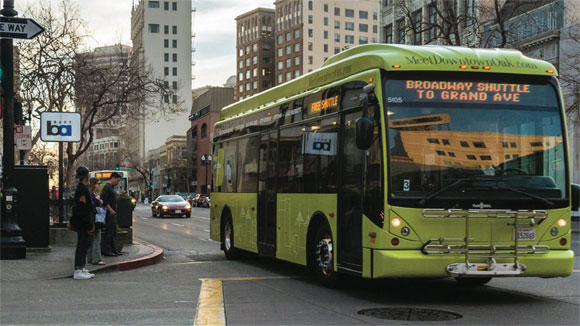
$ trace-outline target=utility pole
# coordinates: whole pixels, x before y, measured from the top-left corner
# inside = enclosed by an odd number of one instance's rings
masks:
[[[26,258],[26,244],[22,236],[22,232],[17,223],[18,218],[17,213],[17,190],[14,183],[14,161],[15,155],[14,132],[14,75],[13,42],[13,38],[2,38],[0,42],[1,48],[1,61],[2,77],[1,81],[4,92],[3,142],[4,150],[2,160],[3,167],[2,188],[3,193],[1,207],[0,254],[0,259],[22,259]],[[4,0],[3,7],[0,14],[5,17],[13,17],[18,14],[14,9],[14,0]]]

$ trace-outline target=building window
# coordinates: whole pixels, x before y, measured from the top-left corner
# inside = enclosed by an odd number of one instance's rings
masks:
[[[402,19],[397,20],[397,42],[400,44],[405,44],[405,18],[400,18]]]
[[[328,12],[328,4],[324,4],[324,12]]]
[[[291,32],[287,32],[286,35],[286,41],[290,41],[292,39],[292,35]]]
[[[243,60],[240,60],[239,63],[239,67],[240,69],[243,68]]]
[[[421,29],[422,21],[422,13],[421,9],[419,9],[412,14],[413,20],[412,18],[413,24],[414,33],[413,44],[416,45],[421,45],[422,43],[422,32],[421,34],[422,27]]]
[[[360,36],[359,39],[359,44],[368,44],[368,37],[364,36]]]
[[[480,156],[481,160],[492,160],[491,156],[487,155],[482,155]]]
[[[177,54],[175,53],[173,54],[172,55],[173,62],[177,62]]]
[[[164,25],[164,34],[169,34],[169,26],[168,25]]]
[[[280,44],[283,42],[283,35],[279,35],[277,38],[277,43]]]
[[[324,44],[323,46],[323,50],[324,52],[328,52],[328,44]]]
[[[334,15],[336,16],[340,16],[340,8],[336,8],[335,6],[334,11]]]
[[[313,16],[312,15],[308,15],[308,23],[311,24],[313,23]]]
[[[345,29],[350,31],[354,31],[354,23],[352,22],[345,22]]]
[[[257,81],[253,81],[252,86],[252,87],[254,90],[258,88],[258,82]]]
[[[169,54],[168,53],[164,53],[164,62],[168,62],[169,60]]]
[[[324,35],[324,39],[328,39],[328,31],[324,31],[323,33]]]
[[[239,93],[242,93],[244,91],[243,86],[244,85],[239,85]]]
[[[313,50],[313,44],[314,43],[310,42],[308,44],[308,50],[311,51]]]
[[[254,53],[257,52],[258,48],[258,44],[256,42],[254,45],[253,43],[252,50]]]
[[[385,43],[389,43],[387,44],[393,43],[392,26],[392,24],[390,24],[384,27],[385,40]]]
[[[436,153],[440,156],[446,156],[446,153],[445,152],[440,150],[436,150]]]
[[[290,81],[292,79],[292,75],[291,72],[287,72],[286,75],[286,81]]]
[[[368,11],[361,11],[363,10],[359,11],[359,19],[368,19]]]
[[[158,24],[149,24],[149,32],[152,33],[159,33],[160,25]]]
[[[250,53],[250,46],[246,46],[245,49],[245,53],[246,55]]]
[[[334,28],[336,29],[340,29],[340,21],[336,21],[335,19],[334,24]]]
[[[292,52],[292,47],[293,46],[289,45],[287,46],[286,47],[286,55],[291,54]]]
[[[467,159],[472,160],[476,160],[476,156],[474,155],[466,155]]]
[[[313,10],[313,1],[308,1],[308,8],[309,10]]]
[[[249,80],[250,78],[250,73],[251,73],[249,69],[247,72],[246,70],[245,76],[246,80]]]
[[[292,60],[290,59],[286,59],[286,68],[290,68],[292,65]]]
[[[201,132],[200,130],[201,138],[206,138],[207,134],[207,124],[205,123],[203,123],[201,127]]]
[[[535,147],[542,147],[542,142],[532,142],[531,141],[530,146]]]
[[[476,3],[475,5],[475,0],[466,0],[465,3],[465,18],[466,16],[465,22],[465,26],[469,26],[473,24],[476,20],[475,13],[475,9]],[[548,16],[551,17],[551,15]]]
[[[513,148],[517,148],[517,146],[516,142],[510,142],[510,147]]]
[[[252,75],[253,77],[257,77],[257,70],[259,69],[255,68],[252,70]]]
[[[172,48],[177,48],[177,40],[172,40]]]
[[[282,70],[283,68],[283,61],[279,61],[278,64],[278,68],[277,66],[278,70]]]
[[[294,78],[298,78],[300,75],[300,71],[298,70],[297,69],[294,73]]]
[[[335,47],[334,50],[334,54],[338,54],[340,52],[340,48],[339,47]]]
[[[277,53],[278,57],[282,57],[283,55],[283,48],[278,48]]]
[[[246,68],[247,67],[251,66],[250,65],[250,58],[246,58],[245,61]]]
[[[239,81],[243,81],[244,76],[243,72],[240,72],[238,77]]]
[[[345,17],[352,18],[354,18],[355,14],[355,11],[352,9],[345,9]]]
[[[243,49],[239,49],[239,56],[243,56],[244,52],[243,53]]]
[[[177,26],[172,26],[172,34],[177,34]]]
[[[280,85],[283,81],[283,75],[281,74],[279,75],[278,76],[278,82]]]
[[[435,5],[437,4],[433,3],[429,5],[428,5],[427,9],[428,19],[429,28],[427,34],[428,40],[426,41],[430,42],[434,40],[435,40],[436,26],[437,17],[437,13]]]
[[[300,43],[295,43],[294,48],[294,52],[299,52],[300,50]]]
[[[354,36],[352,35],[345,35],[345,43],[350,44],[354,44]]]
[[[313,37],[313,29],[308,29],[308,35],[309,37]]]
[[[164,10],[167,10],[165,11],[169,10],[169,2],[165,1],[167,2],[164,2]]]
[[[148,7],[151,8],[160,8],[160,2],[158,1],[148,1]]]
[[[444,145],[450,145],[450,143],[449,139],[442,139],[443,146]]]
[[[177,11],[177,2],[172,2],[172,9],[173,11]]]
[[[258,58],[257,56],[253,56],[252,61],[252,62],[255,66],[258,62]]]
[[[165,89],[169,89],[169,82],[168,81],[164,81],[164,87]]]
[[[300,30],[298,29],[294,31],[294,37],[295,39],[299,39],[300,37]]]
[[[308,62],[309,64],[313,64],[313,57],[311,56],[308,57]]]
[[[376,21],[378,20],[378,13],[377,12],[373,12],[373,20]]]
[[[173,101],[173,104],[177,104],[177,95],[174,94],[172,97]]]
[[[468,147],[466,148],[470,147],[467,141],[460,141],[461,146],[464,147]]]
[[[359,31],[362,32],[368,32],[368,24],[359,24]]]
[[[245,84],[245,90],[248,91],[250,90],[250,83],[249,82]]]
[[[440,144],[439,139],[435,138],[427,138],[428,143],[435,144]]]
[[[173,90],[177,90],[177,83],[178,82],[174,81],[173,80],[172,85]]]
[[[378,33],[378,26],[377,25],[373,25],[373,33],[376,34]]]
[[[294,59],[295,63],[296,66],[300,65],[300,58],[301,58],[300,56],[296,56]]]
[[[456,157],[454,152],[448,152],[448,155],[451,157]]]
[[[486,146],[484,142],[472,142],[474,147],[477,148],[486,148]]]
[[[164,76],[168,76],[169,74],[169,68],[168,67],[164,67]]]
[[[173,76],[177,76],[177,69],[178,68],[174,67],[172,69]]]
[[[324,25],[327,26],[328,26],[328,17],[324,17]]]
[[[334,37],[334,41],[336,42],[340,42],[340,34],[335,34]]]

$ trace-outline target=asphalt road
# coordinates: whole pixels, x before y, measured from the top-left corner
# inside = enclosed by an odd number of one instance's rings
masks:
[[[134,236],[167,249],[165,260],[159,264],[125,272],[104,273],[89,281],[77,281],[70,279],[39,280],[3,283],[1,300],[0,323],[4,325],[18,324],[121,325],[193,325],[195,321],[206,320],[212,324],[245,325],[313,325],[404,324],[507,325],[580,325],[580,257],[576,256],[575,272],[571,277],[554,279],[524,278],[495,279],[483,287],[460,287],[451,279],[429,280],[400,279],[394,280],[364,280],[347,278],[339,289],[328,289],[315,282],[302,267],[269,259],[252,257],[237,261],[226,261],[216,242],[209,241],[208,209],[195,208],[191,218],[152,218],[148,207],[139,206],[134,214]],[[411,308],[395,315],[404,318],[430,318],[436,315],[418,309],[433,309],[457,314],[455,320],[431,322],[379,319],[385,315],[361,316],[360,311],[373,308]]]

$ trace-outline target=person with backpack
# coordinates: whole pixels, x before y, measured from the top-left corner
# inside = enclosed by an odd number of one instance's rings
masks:
[[[75,271],[73,277],[76,280],[83,280],[93,278],[95,275],[91,273],[85,268],[86,264],[87,253],[91,243],[91,236],[95,230],[93,218],[95,212],[91,199],[90,191],[87,186],[89,183],[89,172],[88,168],[84,166],[79,166],[76,171],[76,176],[79,182],[73,200],[73,213],[70,222],[71,228],[77,232],[77,243],[75,253],[75,263],[74,261]]]

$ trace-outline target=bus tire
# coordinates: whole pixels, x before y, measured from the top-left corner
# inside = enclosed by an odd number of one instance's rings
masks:
[[[456,277],[455,279],[460,286],[482,286],[489,282],[493,278],[489,277]]]
[[[324,222],[319,224],[316,234],[310,247],[311,253],[311,260],[310,265],[315,276],[321,283],[327,287],[332,288],[336,287],[339,279],[339,274],[334,269],[333,242],[332,233],[328,224]]]
[[[234,247],[235,242],[234,241],[234,231],[232,219],[229,215],[226,215],[222,228],[223,250],[225,255],[227,259],[232,260],[238,259],[240,255],[239,250]]]

